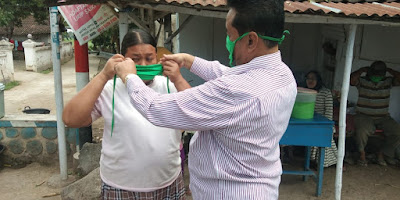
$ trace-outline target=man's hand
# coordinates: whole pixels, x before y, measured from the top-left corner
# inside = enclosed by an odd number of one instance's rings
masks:
[[[178,81],[183,78],[180,72],[180,69],[177,63],[172,60],[162,61],[163,69],[163,75],[169,77],[170,80],[174,83]]]
[[[396,75],[398,72],[390,68],[386,68],[386,71],[390,73],[391,75],[396,76]]]
[[[101,72],[99,74],[107,80],[108,80],[112,79],[115,74],[115,68],[114,70],[115,65],[116,65],[121,62],[124,61],[124,56],[123,56],[120,54],[116,54],[110,58],[105,65],[105,66]]]
[[[359,84],[359,80],[362,73],[367,73],[369,69],[369,67],[363,67],[351,73],[350,78],[350,85],[353,86],[357,86]]]
[[[174,54],[164,55],[160,60],[162,63],[166,61],[171,60],[178,64],[178,65],[180,68],[185,67],[190,70],[190,68],[192,65],[194,61],[194,56],[190,55],[191,54],[181,53],[177,53],[179,54]]]
[[[121,78],[124,83],[125,83],[125,77],[129,74],[137,74],[136,66],[134,61],[130,58],[126,58],[125,60],[121,62],[116,64],[114,68],[115,69],[115,73]]]

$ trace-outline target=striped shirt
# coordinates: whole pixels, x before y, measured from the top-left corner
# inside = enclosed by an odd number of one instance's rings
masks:
[[[357,110],[359,113],[367,115],[376,118],[384,117],[389,115],[389,113],[390,91],[393,85],[393,77],[387,77],[381,81],[377,83],[371,81],[365,77],[360,77],[357,87],[359,93],[357,105]]]
[[[333,99],[332,94],[330,90],[324,87],[322,87],[318,92],[316,98],[315,107],[314,111],[326,117],[330,120],[334,119],[333,118]]]
[[[330,90],[324,87],[322,87],[318,92],[316,98],[315,108],[315,112],[320,114],[331,120],[333,119],[333,99],[332,94]],[[338,156],[337,147],[335,142],[332,137],[331,143],[331,147],[326,147],[325,150],[325,154],[324,167],[328,167],[337,163],[337,154]],[[318,149],[319,151],[318,147],[312,147],[311,152],[311,160],[318,160],[319,154]],[[332,127],[333,133],[335,133],[335,131],[334,127]]]
[[[157,93],[145,86],[141,80],[135,75],[129,75],[127,86],[131,102],[148,120],[156,125],[177,129],[192,130],[200,130],[193,137],[190,145],[189,158],[190,185],[194,199],[218,200],[225,199],[277,199],[281,173],[282,169],[280,159],[279,142],[287,127],[297,92],[297,86],[291,70],[282,62],[280,52],[255,58],[248,63],[230,69],[216,61],[211,62],[196,57],[190,70],[208,82],[201,85],[173,94],[166,95]]]

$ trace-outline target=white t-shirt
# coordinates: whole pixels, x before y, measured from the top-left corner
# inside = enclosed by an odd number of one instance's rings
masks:
[[[179,148],[181,135],[180,131],[171,129],[154,126],[141,115],[131,104],[126,87],[119,77],[116,81],[114,115],[114,130],[111,138],[112,107],[113,79],[107,82],[100,96],[97,100],[91,115],[93,121],[103,116],[105,120],[100,163],[100,174],[103,181],[107,184],[113,187],[125,190],[139,192],[148,192],[163,188],[174,182],[180,173],[181,169],[180,165],[181,161]],[[167,78],[162,76],[156,76],[149,87],[160,93],[167,93]],[[178,92],[171,81],[169,85],[171,93]]]

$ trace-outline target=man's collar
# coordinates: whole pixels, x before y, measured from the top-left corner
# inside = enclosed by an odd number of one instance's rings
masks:
[[[253,69],[264,68],[268,68],[270,63],[275,63],[280,62],[282,61],[281,57],[281,53],[282,52],[278,51],[277,52],[260,56],[253,58],[250,62],[240,65],[233,67],[225,71],[224,70],[224,75],[228,75],[239,74],[246,72]]]

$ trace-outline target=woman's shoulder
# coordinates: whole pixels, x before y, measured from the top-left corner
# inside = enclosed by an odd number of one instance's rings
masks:
[[[177,92],[177,91],[174,84],[166,77],[164,76],[159,75],[154,77],[152,87],[150,87],[154,89],[158,92],[163,93],[168,93],[168,89],[169,87],[170,93],[174,93]]]
[[[115,80],[111,79],[109,80],[108,80],[103,88],[102,93],[103,94],[112,94],[114,89],[114,81]],[[125,85],[120,78],[116,78],[115,85],[115,91],[118,91],[122,89],[125,89],[126,87]]]

